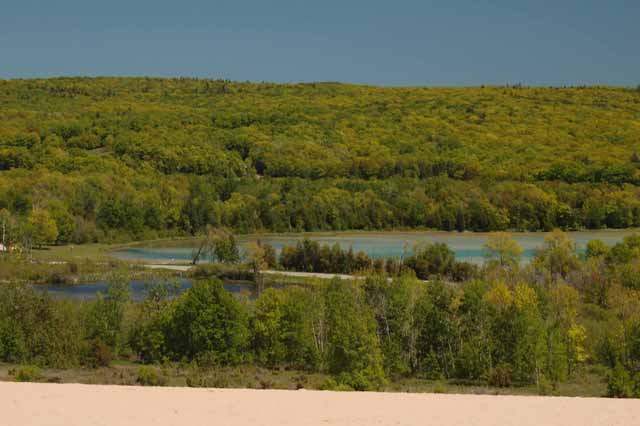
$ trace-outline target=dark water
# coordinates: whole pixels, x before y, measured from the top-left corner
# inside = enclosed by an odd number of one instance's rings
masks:
[[[89,300],[97,297],[98,293],[106,294],[108,286],[107,282],[102,281],[94,283],[84,283],[76,285],[40,285],[35,287],[39,290],[45,291],[53,297],[66,299]],[[235,281],[228,281],[223,283],[225,290],[237,295],[246,294],[250,297],[256,297],[256,290],[253,282]],[[131,296],[133,300],[138,301],[144,300],[147,296],[147,289],[145,281],[133,280],[130,285]],[[177,293],[181,293],[192,287],[193,282],[188,279],[179,279],[168,282],[178,282],[180,285]]]
[[[290,235],[269,235],[260,237],[261,241],[272,245],[278,253],[285,245],[294,245],[305,237],[329,245],[338,244],[344,249],[351,248],[355,251],[363,251],[373,258],[402,257],[411,253],[417,244],[439,242],[447,244],[454,252],[458,260],[479,263],[484,262],[484,252],[483,247],[489,235],[485,233],[463,233],[447,232],[369,233],[354,233],[320,234],[306,236],[302,234]],[[114,256],[122,259],[137,260],[152,262],[191,261],[196,241],[176,241],[123,249],[113,252]],[[600,231],[568,232],[568,236],[575,241],[578,252],[584,252],[587,242],[594,239],[599,239],[609,245],[613,245],[634,232],[634,230],[617,230],[613,231]],[[536,249],[542,245],[548,233],[513,233],[512,237],[524,248],[524,261],[528,261],[535,255]],[[256,240],[256,237],[246,238],[239,239],[241,244]]]

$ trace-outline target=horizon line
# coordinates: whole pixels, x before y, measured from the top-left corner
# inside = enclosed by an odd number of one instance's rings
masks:
[[[184,80],[201,81],[222,82],[240,84],[249,84],[296,85],[328,84],[384,88],[541,88],[564,89],[603,88],[636,89],[640,89],[640,82],[638,85],[598,84],[575,83],[569,84],[530,84],[522,82],[492,83],[485,83],[468,85],[462,84],[435,84],[431,85],[393,84],[378,84],[331,80],[303,80],[295,81],[241,80],[219,77],[205,77],[182,75],[108,75],[62,75],[18,77],[4,77],[0,75],[0,81],[20,81],[80,79],[96,80],[103,79],[139,79],[162,80]]]

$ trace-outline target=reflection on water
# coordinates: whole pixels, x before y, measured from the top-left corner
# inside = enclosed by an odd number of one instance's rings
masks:
[[[101,282],[62,286],[58,285],[39,285],[34,287],[39,290],[45,291],[52,296],[58,298],[88,300],[95,298],[98,293],[106,294],[108,286],[108,282]],[[237,281],[225,281],[223,284],[225,289],[233,294],[245,294],[251,298],[256,297],[256,290],[253,282]],[[133,280],[130,284],[131,296],[134,301],[140,301],[145,299],[147,295],[147,287],[144,281]],[[192,281],[188,279],[180,279],[167,282],[179,282],[178,293],[181,293],[192,287]]]
[[[355,251],[362,251],[374,258],[385,258],[390,257],[401,258],[411,253],[416,244],[438,242],[447,244],[454,252],[458,260],[480,263],[484,260],[483,247],[489,234],[485,233],[418,232],[402,233],[351,233],[310,235],[306,237],[322,244],[338,244],[344,249],[351,247]],[[114,256],[124,259],[154,262],[182,262],[191,260],[196,241],[183,241],[137,247],[127,248],[113,252]],[[613,245],[635,231],[629,230],[616,230],[614,231],[588,231],[567,233],[576,243],[579,252],[584,252],[587,242],[594,239],[599,239],[609,245]],[[536,249],[540,247],[548,233],[515,233],[511,236],[523,247],[525,262],[535,255]],[[279,254],[283,246],[292,245],[303,239],[306,235],[270,235],[259,237],[262,242],[271,244]],[[239,242],[255,241],[257,237],[239,238]]]

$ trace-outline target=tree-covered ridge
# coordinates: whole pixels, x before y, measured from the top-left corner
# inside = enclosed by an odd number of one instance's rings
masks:
[[[640,225],[637,185],[640,181],[640,91],[621,88],[533,88],[511,87],[455,88],[385,88],[326,83],[284,85],[184,79],[114,78],[65,78],[57,79],[0,81],[0,204],[19,219],[27,217],[32,209],[48,209],[59,227],[59,242],[200,232],[206,225],[229,226],[244,232],[257,229],[285,230],[358,229],[416,227],[474,230],[624,227]]]

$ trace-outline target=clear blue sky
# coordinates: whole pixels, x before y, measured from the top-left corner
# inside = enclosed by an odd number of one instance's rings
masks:
[[[231,1],[201,0],[0,0],[0,78],[17,78],[78,75],[149,76],[184,76],[273,82],[336,81],[383,85],[467,85],[521,83],[533,85],[555,85],[600,84],[634,86],[640,84],[640,0],[565,0],[509,1],[462,0],[454,1],[398,0]]]

